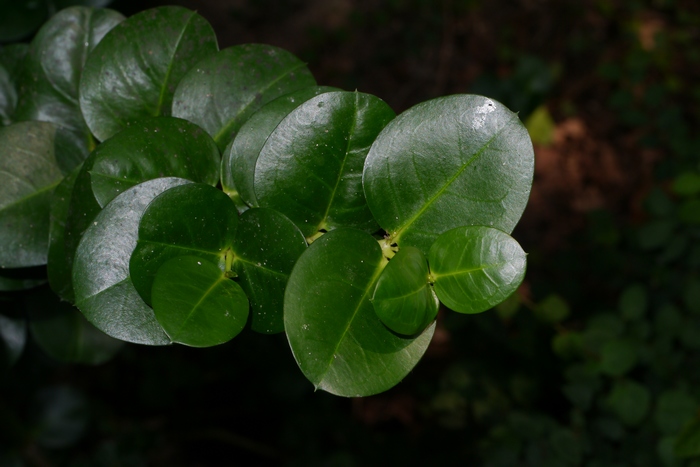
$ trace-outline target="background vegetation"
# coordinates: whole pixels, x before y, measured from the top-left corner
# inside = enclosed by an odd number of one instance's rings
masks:
[[[298,370],[282,335],[260,339],[244,334],[225,346],[206,349],[125,346],[112,360],[97,367],[59,362],[29,338],[18,361],[6,348],[0,380],[0,465],[140,466],[289,465],[391,465],[580,466],[700,466],[700,132],[700,4],[692,0],[591,0],[582,2],[550,0],[431,0],[349,1],[205,0],[176,3],[195,9],[212,23],[222,46],[256,41],[284,47],[306,61],[321,84],[381,95],[397,112],[437,95],[468,92],[490,95],[521,114],[536,143],[537,170],[530,204],[514,235],[530,255],[526,282],[512,299],[495,310],[474,316],[440,315],[436,336],[424,360],[404,382],[385,394],[349,400],[315,392]],[[5,317],[23,314],[17,294],[6,292],[0,297]],[[117,1],[109,6],[127,14],[164,2],[137,3]],[[2,36],[7,43],[21,38],[15,33]]]

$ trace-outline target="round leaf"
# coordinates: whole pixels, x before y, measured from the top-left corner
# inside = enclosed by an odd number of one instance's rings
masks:
[[[169,117],[154,117],[141,120],[129,126],[96,148],[88,168],[93,192],[96,200],[103,207],[121,192],[147,180],[164,177],[177,177],[212,185],[218,184],[220,159],[218,149],[207,133],[197,126],[185,120]]]
[[[425,329],[435,318],[438,312],[439,304],[437,297],[429,284],[429,272],[426,258],[421,251],[413,247],[404,247],[391,260],[380,276],[371,301],[377,314],[383,323],[392,330],[400,334],[413,335]]]
[[[639,425],[646,416],[650,406],[651,398],[649,390],[635,381],[622,380],[615,383],[606,400],[607,406],[615,413],[622,423],[628,426],[634,426]]]
[[[90,324],[78,310],[67,302],[61,301],[50,290],[43,288],[33,293],[25,296],[25,305],[30,317],[30,329],[35,342],[51,357],[60,361],[96,365],[101,364],[111,359],[122,346],[123,342],[110,337]]]
[[[297,227],[285,216],[273,210],[264,208],[255,208],[242,213],[233,246],[234,258],[232,269],[238,276],[239,283],[249,298],[251,305],[251,327],[254,331],[269,334],[284,331],[283,308],[285,287],[294,264],[307,247],[304,237]]]
[[[519,219],[528,200],[534,169],[534,153],[527,131],[516,115],[499,103],[484,97],[472,95],[454,95],[421,103],[403,113],[387,125],[370,149],[364,168],[363,181],[369,207],[382,228],[401,246],[415,246],[425,252],[439,235],[449,229],[465,225],[488,225],[510,233]]]
[[[311,86],[280,97],[268,103],[257,111],[243,124],[235,138],[227,148],[222,159],[221,178],[223,190],[232,198],[239,196],[248,206],[257,207],[258,205],[254,190],[254,183],[255,163],[267,139],[283,118],[300,105],[312,98],[322,93],[339,90],[335,88],[318,86]]]
[[[0,129],[0,267],[5,268],[25,267],[46,264],[48,243],[50,199],[53,191],[63,177],[56,161],[53,147],[55,128],[53,124],[38,122],[21,122]]]
[[[83,236],[77,249],[73,267],[73,281],[76,304],[90,322],[108,335],[125,341],[151,345],[165,345],[171,342],[157,321],[153,312],[140,298],[129,277],[129,258],[136,245],[140,217],[153,198],[169,188],[191,182],[175,178],[162,178],[143,183],[126,191],[113,200],[107,207],[98,214]]]
[[[354,92],[329,92],[308,100],[284,118],[267,140],[256,162],[254,186],[256,197],[261,206],[274,208],[289,217],[308,238],[321,230],[328,230],[341,226],[354,227],[371,232],[377,230],[377,225],[367,205],[362,188],[361,173],[369,147],[381,130],[395,115],[385,102],[371,95]]]
[[[526,255],[518,243],[507,234],[497,229],[480,226],[472,226],[453,229],[441,234],[430,249],[429,262],[435,290],[440,301],[453,310],[463,313],[477,313],[487,310],[504,300],[516,290],[524,278],[526,266]]]
[[[13,121],[18,99],[19,77],[22,63],[28,51],[28,44],[14,44],[0,48],[0,126],[10,125]]]
[[[154,278],[161,265],[173,257],[186,255],[193,256],[219,265],[222,272],[225,268],[225,256],[233,241],[238,222],[238,214],[233,202],[221,191],[205,184],[189,184],[176,187],[166,191],[152,201],[141,218],[138,230],[138,243],[132,255],[129,266],[132,281],[137,291],[147,303],[151,303],[151,292]]]
[[[154,311],[158,320],[172,341],[195,347],[208,347],[228,342],[244,328],[248,316],[249,308],[248,299],[239,285],[227,278],[223,271],[216,265],[198,257],[188,256],[180,256],[165,262],[159,269],[154,280],[152,294]]]
[[[285,328],[293,354],[302,371],[315,387],[342,396],[366,396],[384,391],[399,383],[418,362],[426,350],[435,329],[434,324],[415,338],[400,337],[389,330],[379,320],[369,299],[386,261],[376,240],[366,233],[352,229],[338,229],[322,236],[302,254],[292,272],[286,289],[284,314]]]
[[[80,83],[80,105],[88,127],[99,140],[105,140],[116,133],[128,123],[147,116],[169,115],[174,91],[179,81],[196,62],[215,52],[218,48],[214,31],[206,20],[194,12],[178,6],[165,6],[144,11],[129,18],[110,31],[87,58]]]
[[[32,41],[24,67],[19,100],[15,117],[19,120],[36,120],[52,122],[58,126],[68,130],[63,141],[67,146],[66,150],[58,152],[58,159],[67,159],[59,162],[66,173],[73,169],[87,155],[93,144],[91,134],[86,125],[79,107],[78,94],[79,83],[86,58],[108,31],[125,19],[120,13],[112,10],[75,6],[60,11],[44,24]]]
[[[241,126],[255,111],[268,102],[282,95],[317,84],[304,63],[287,51],[273,46],[258,44],[246,44],[228,48],[202,60],[183,77],[175,92],[172,109],[172,114],[196,123],[209,133],[222,151],[234,138]]]

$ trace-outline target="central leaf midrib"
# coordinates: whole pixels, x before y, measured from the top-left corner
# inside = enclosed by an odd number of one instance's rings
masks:
[[[174,340],[178,338],[187,324],[198,308],[203,302],[212,292],[219,284],[228,279],[222,276],[215,281],[207,290],[193,307],[192,309],[183,322],[177,332],[170,338]]]
[[[252,99],[239,110],[234,117],[229,120],[217,133],[213,138],[217,145],[221,143],[221,138],[230,133],[230,130],[237,120],[239,116],[246,112],[249,107],[255,102],[255,94],[262,94],[269,89],[280,80],[297,70],[306,66],[304,63],[300,63],[286,71],[275,79],[271,81],[261,88],[254,94]]]
[[[504,262],[487,264],[474,268],[455,271],[447,273],[441,273],[443,274],[433,272],[433,278],[437,279],[445,277],[449,277],[462,274],[467,274],[480,271],[491,268],[496,268],[508,264],[508,260]]]
[[[162,84],[158,102],[157,103],[154,116],[160,116],[162,112],[162,108],[165,97],[168,82],[170,78],[178,49],[188,27],[195,15],[194,10],[189,16],[181,31],[179,36],[176,41],[170,61]]]
[[[410,218],[401,226],[396,229],[393,237],[394,241],[398,241],[402,233],[426,212],[441,195],[448,189],[451,184],[455,182],[466,169],[485,152],[493,141],[511,124],[512,119],[508,122],[495,133],[474,155],[469,158],[443,186]]]

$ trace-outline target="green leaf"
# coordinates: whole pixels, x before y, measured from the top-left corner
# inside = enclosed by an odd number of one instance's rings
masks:
[[[19,77],[23,62],[29,48],[28,44],[14,44],[8,46],[0,47],[0,126],[6,126],[12,123],[17,104],[19,85]]]
[[[255,111],[268,102],[282,95],[317,84],[304,63],[287,51],[273,46],[258,44],[245,44],[228,48],[202,60],[185,75],[176,89],[172,107],[172,114],[196,123],[209,133],[222,151],[234,138],[241,126]]]
[[[525,125],[531,138],[533,143],[546,146],[551,144],[554,138],[554,131],[556,127],[551,115],[545,105],[542,105],[534,110],[532,114],[526,120]]]
[[[700,174],[693,172],[684,172],[677,176],[672,185],[672,191],[677,194],[683,196],[692,196],[700,193]]]
[[[524,278],[526,266],[526,255],[518,243],[507,234],[497,229],[479,226],[453,228],[439,236],[430,249],[429,262],[435,291],[440,301],[453,310],[463,313],[477,313],[485,311],[506,299],[516,290]]]
[[[669,239],[673,234],[678,224],[675,220],[660,219],[658,220],[653,220],[639,228],[637,232],[639,244],[640,247],[645,250],[649,250],[661,247],[667,244]]]
[[[82,237],[76,253],[73,268],[73,280],[76,304],[90,322],[108,335],[125,341],[150,345],[165,345],[171,342],[156,320],[154,313],[140,298],[129,277],[129,259],[137,241],[139,220],[143,212],[154,197],[171,187],[191,183],[183,179],[163,178],[142,183],[122,193],[101,211]]]
[[[315,387],[342,396],[366,396],[384,391],[399,383],[418,362],[426,350],[435,329],[434,324],[415,338],[400,337],[389,330],[379,320],[369,299],[386,261],[376,240],[366,233],[357,230],[344,228],[330,232],[314,242],[300,257],[292,272],[286,289],[284,311],[285,329],[294,356],[302,371]]]
[[[648,305],[647,291],[642,284],[634,284],[625,288],[619,298],[618,304],[622,317],[628,320],[638,320],[642,318],[646,312]]]
[[[665,391],[659,396],[654,413],[656,424],[661,432],[667,435],[676,435],[687,423],[691,421],[697,412],[698,404],[694,398],[685,391],[670,389]]]
[[[616,339],[608,342],[602,347],[601,351],[600,372],[613,376],[621,376],[627,373],[636,365],[638,357],[638,345],[634,342],[628,339]]]
[[[47,271],[49,283],[53,291],[62,299],[69,302],[74,303],[72,283],[72,256],[70,261],[67,260],[66,245],[66,226],[72,194],[76,181],[81,169],[80,165],[61,181],[54,191],[51,201]]]
[[[249,310],[248,300],[244,292],[238,284],[227,278],[223,271],[215,264],[194,256],[180,256],[169,260],[160,267],[154,280],[152,294],[154,311],[159,322],[172,341],[195,347],[205,347],[217,345],[227,342],[240,333],[245,326]]]
[[[215,186],[218,182],[220,159],[218,149],[207,133],[194,124],[184,120],[171,117],[152,117],[143,119],[129,126],[112,137],[96,148],[87,169],[90,174],[91,185],[96,201],[103,207],[119,194],[129,188],[147,180],[164,177],[178,177]]]
[[[231,268],[237,274],[239,283],[249,298],[251,306],[251,329],[257,332],[268,334],[284,331],[283,309],[285,288],[291,271],[299,257],[308,247],[303,235],[293,223],[283,215],[273,210],[264,208],[252,208],[241,215],[233,246],[234,258]]]
[[[86,157],[94,144],[90,133],[81,113],[79,103],[79,83],[86,57],[110,30],[125,18],[117,11],[76,6],[60,11],[44,24],[32,41],[24,67],[20,94],[15,117],[18,120],[37,120],[51,122],[66,130],[62,142],[67,146],[64,151],[59,151],[57,157],[64,173],[68,173]]]
[[[413,335],[424,330],[437,316],[439,305],[438,299],[429,283],[429,272],[426,258],[419,249],[411,247],[404,247],[394,256],[379,277],[376,288],[371,299],[375,311],[382,322],[390,329],[400,334]]]
[[[628,426],[636,426],[640,424],[646,416],[649,410],[651,400],[651,396],[648,389],[634,381],[628,380],[622,380],[616,382],[605,401],[610,410],[615,413],[622,423]]]
[[[540,320],[547,323],[554,324],[564,321],[570,314],[570,309],[568,303],[563,298],[556,294],[551,294],[537,304],[533,311],[536,317]]]
[[[197,62],[207,56],[216,52],[218,48],[214,31],[204,18],[192,11],[176,6],[165,6],[144,11],[129,18],[110,31],[88,56],[80,83],[80,105],[88,127],[99,140],[105,140],[125,127],[130,122],[149,116],[169,115],[175,88],[188,70]]]
[[[206,184],[189,184],[175,187],[163,192],[150,203],[141,218],[138,230],[138,242],[130,260],[129,267],[132,283],[146,303],[151,303],[151,292],[155,276],[160,267],[169,259],[182,255],[194,256],[218,265],[223,273],[225,269],[225,256],[233,241],[238,222],[238,214],[233,202],[221,191]]]
[[[678,213],[679,219],[686,224],[694,226],[700,225],[700,199],[693,198],[686,201],[681,204]]]
[[[41,288],[31,294],[27,294],[24,298],[26,308],[30,318],[30,329],[34,340],[44,352],[53,358],[60,361],[96,365],[104,363],[113,357],[123,347],[123,342],[110,337],[90,324],[78,309],[66,302],[60,301],[56,295],[46,288]]]
[[[687,458],[700,456],[700,419],[696,418],[688,424],[680,433],[676,440],[674,452],[676,456],[683,458]]]
[[[510,233],[521,216],[528,199],[534,170],[534,153],[527,131],[515,114],[491,99],[473,95],[453,95],[421,103],[403,113],[387,125],[373,144],[367,157],[363,174],[364,188],[370,209],[381,226],[399,246],[414,246],[426,252],[438,236],[449,229],[465,225],[486,225]]]
[[[331,87],[310,86],[277,98],[266,104],[254,113],[241,127],[235,138],[227,148],[222,159],[221,178],[223,190],[232,198],[238,196],[249,206],[254,207],[258,206],[254,188],[255,165],[259,155],[267,139],[280,122],[293,110],[308,100],[320,94],[339,90]]]
[[[54,125],[40,122],[23,122],[0,128],[0,267],[5,268],[25,267],[46,264],[48,243],[50,199],[53,190],[63,177],[55,159],[53,146],[55,131]]]
[[[308,100],[287,115],[275,129],[265,143],[256,162],[254,188],[256,197],[260,205],[278,210],[291,219],[308,238],[319,231],[342,227],[353,227],[370,232],[377,231],[378,227],[366,203],[363,192],[361,174],[369,147],[382,129],[394,116],[394,112],[379,98],[366,94],[340,91],[325,93]]]

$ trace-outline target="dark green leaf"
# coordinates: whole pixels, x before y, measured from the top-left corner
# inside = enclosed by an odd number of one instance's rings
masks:
[[[642,249],[649,250],[661,247],[666,244],[676,228],[677,224],[676,220],[659,219],[661,220],[654,220],[640,227],[637,232],[639,245]]]
[[[75,6],[60,11],[44,24],[32,41],[24,67],[19,99],[15,116],[16,120],[37,120],[51,122],[64,129],[61,151],[57,151],[57,157],[64,173],[68,173],[87,155],[94,145],[91,134],[86,125],[80,110],[78,94],[80,78],[86,58],[108,31],[125,19],[120,13],[112,10]]]
[[[455,311],[463,313],[477,313],[485,311],[506,299],[518,288],[524,277],[526,266],[526,255],[518,243],[507,234],[497,229],[479,226],[453,228],[439,236],[430,249],[429,256],[429,263],[436,293],[441,302]]]
[[[154,313],[140,298],[129,277],[129,258],[136,245],[140,217],[153,198],[169,188],[191,182],[174,178],[163,178],[142,183],[126,191],[117,197],[98,214],[83,236],[76,252],[73,269],[73,280],[76,304],[92,324],[110,336],[130,342],[152,345],[165,345],[171,342],[156,320]]]
[[[683,293],[683,299],[684,303],[688,309],[694,313],[700,313],[700,281],[696,278],[690,278],[686,284]]]
[[[232,198],[238,196],[249,206],[254,207],[258,206],[254,190],[254,183],[255,165],[259,155],[267,139],[283,118],[300,105],[319,94],[339,90],[331,87],[311,86],[280,97],[266,104],[254,113],[241,127],[235,138],[227,148],[222,159],[221,179],[223,190]]]
[[[429,272],[426,258],[420,250],[412,247],[404,247],[394,256],[379,277],[372,299],[370,299],[379,318],[388,328],[400,334],[413,335],[425,329],[436,317],[439,306],[439,302],[435,293],[429,283]]]
[[[682,196],[692,196],[700,193],[700,174],[693,172],[684,172],[677,176],[673,183],[672,188],[673,192]]]
[[[600,368],[601,372],[613,376],[622,376],[631,370],[637,364],[638,345],[633,341],[626,339],[616,339],[608,342],[601,348],[601,355]]]
[[[23,122],[0,128],[0,267],[5,268],[25,267],[46,264],[48,243],[50,199],[53,191],[63,177],[54,156],[54,143],[55,128],[53,124],[38,122]]]
[[[371,95],[354,92],[329,92],[310,99],[289,113],[277,126],[265,143],[256,161],[254,187],[256,198],[260,205],[278,210],[295,222],[305,236],[310,237],[319,231],[345,226],[358,228],[370,232],[377,231],[378,227],[366,203],[362,187],[362,170],[369,147],[382,129],[395,115],[386,103]]]
[[[619,298],[618,304],[622,317],[628,320],[637,320],[643,317],[647,309],[647,292],[643,285],[639,284],[634,284],[625,288]]]
[[[215,53],[218,48],[214,31],[206,20],[194,12],[178,6],[165,6],[144,11],[133,16],[112,29],[88,56],[80,83],[80,106],[88,126],[94,135],[100,140],[105,140],[125,127],[128,123],[147,116],[169,115],[174,92],[177,85],[186,72],[197,62],[208,55]]]
[[[427,348],[436,327],[430,326],[417,338],[403,338],[389,331],[379,320],[369,299],[386,261],[376,240],[366,233],[352,229],[337,229],[316,240],[300,257],[292,272],[286,289],[284,314],[285,328],[292,351],[302,371],[315,387],[338,395],[349,396],[366,396],[384,391],[399,383],[418,362]]]
[[[239,283],[249,298],[251,306],[251,327],[254,331],[269,334],[284,331],[283,310],[285,288],[294,264],[307,247],[304,237],[297,227],[287,218],[278,212],[264,208],[255,208],[244,212],[240,219],[233,246],[234,258],[231,268],[238,276]]]
[[[674,451],[677,457],[687,458],[700,456],[700,420],[696,416],[694,420],[687,425],[681,432],[677,438]]]
[[[22,63],[27,53],[29,48],[27,44],[15,44],[8,46],[0,47],[0,126],[5,126],[12,123],[17,104],[19,87],[19,76]]]
[[[78,167],[62,180],[56,188],[51,199],[49,238],[47,271],[49,282],[53,291],[62,299],[72,303],[74,299],[72,285],[72,259],[67,261],[66,244],[66,226],[72,194],[76,180],[82,167]]]
[[[226,268],[226,257],[232,244],[238,222],[238,213],[233,203],[222,191],[204,184],[188,184],[169,189],[153,200],[146,209],[141,219],[138,230],[138,242],[132,255],[129,266],[131,279],[137,291],[147,303],[151,303],[151,292],[154,278],[161,265],[173,257],[186,255],[195,256],[218,265],[223,273]]]
[[[556,294],[551,294],[536,305],[533,311],[536,317],[542,321],[548,323],[553,324],[561,322],[567,318],[570,314],[570,309],[568,303],[560,296]]]
[[[645,387],[634,381],[628,380],[622,380],[615,383],[605,402],[611,411],[615,413],[622,423],[628,426],[635,426],[640,424],[646,416],[649,410],[651,399],[650,391]]]
[[[87,168],[90,174],[91,185],[96,201],[103,207],[116,196],[127,189],[147,180],[165,177],[177,177],[212,185],[218,184],[220,159],[218,149],[207,133],[197,126],[185,120],[169,117],[153,117],[144,119],[130,125],[96,148]]]
[[[220,268],[215,264],[195,256],[180,256],[169,260],[160,267],[153,283],[152,295],[154,311],[159,322],[172,341],[195,347],[209,347],[227,342],[237,335],[245,326],[249,310],[248,299],[239,285],[228,278]]]
[[[685,391],[669,389],[663,392],[659,397],[656,406],[654,416],[657,426],[662,433],[669,435],[674,435],[678,433],[684,425],[691,421],[697,412],[698,404],[694,398]]]
[[[693,198],[686,201],[681,204],[678,213],[680,220],[685,223],[691,225],[695,226],[700,225],[700,199]]]
[[[60,301],[56,295],[45,287],[25,296],[25,305],[31,319],[30,324],[30,329],[35,342],[50,356],[55,359],[66,362],[98,365],[111,359],[122,346],[123,342],[112,338],[103,333],[88,322],[78,309],[66,302]]]
[[[255,111],[268,102],[282,95],[316,84],[314,79],[304,63],[288,52],[273,46],[258,44],[246,44],[225,49],[201,61],[187,73],[177,87],[173,101],[172,114],[196,123],[209,133],[222,151],[234,138],[241,126]]]
[[[467,225],[491,226],[508,233],[512,231],[523,211],[529,195],[534,167],[534,153],[527,131],[515,114],[493,100],[473,95],[454,95],[421,103],[403,113],[387,125],[372,146],[365,164],[363,179],[368,204],[380,225],[399,246],[415,246],[425,252],[440,234],[452,228]]]

